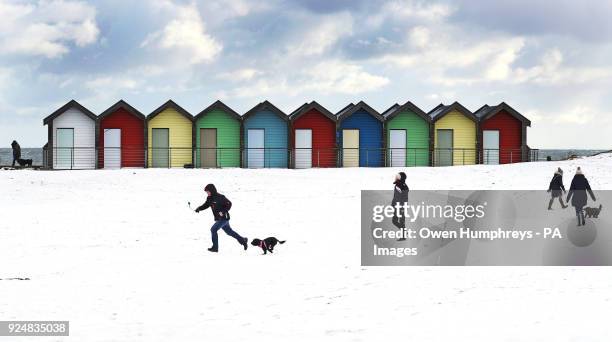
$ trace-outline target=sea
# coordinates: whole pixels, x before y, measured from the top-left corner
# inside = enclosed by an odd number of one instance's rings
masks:
[[[568,159],[571,156],[590,156],[602,152],[608,151],[609,150],[586,149],[540,149],[537,154],[537,159],[541,161],[545,161],[549,155],[551,160],[555,161]],[[43,158],[43,152],[42,148],[22,148],[22,159],[33,159],[33,166],[42,166]],[[11,165],[12,161],[12,148],[0,148],[0,166],[4,166]]]

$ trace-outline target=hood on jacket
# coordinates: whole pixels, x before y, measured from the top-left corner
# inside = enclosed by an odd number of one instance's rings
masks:
[[[407,177],[405,173],[403,172],[399,172],[396,176],[396,182],[395,180],[394,184],[400,184],[405,183]]]
[[[559,167],[555,172],[556,173],[554,174],[563,175],[563,170]]]
[[[207,184],[204,189],[206,191],[208,191],[212,194],[210,195],[215,195],[217,194],[217,190],[214,184],[210,183],[212,184]]]
[[[580,167],[578,167],[576,171],[576,175],[583,175],[583,173]]]

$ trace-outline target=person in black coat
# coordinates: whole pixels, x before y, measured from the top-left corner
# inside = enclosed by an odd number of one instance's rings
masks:
[[[207,195],[207,199],[205,203],[194,210],[197,213],[210,207],[214,218],[215,222],[211,228],[212,247],[208,249],[211,252],[218,252],[218,230],[222,229],[225,233],[234,238],[243,246],[245,251],[248,247],[248,239],[241,236],[230,227],[229,221],[230,219],[229,210],[232,204],[226,197],[218,192],[214,184],[208,184],[205,188]]]
[[[555,198],[558,198],[562,208],[564,209],[568,206],[564,204],[562,198],[562,194],[566,193],[566,191],[563,182],[563,172],[561,168],[558,168],[549,184],[548,192],[551,193],[551,198],[548,206],[548,210],[552,210],[552,205]]]
[[[15,166],[15,162],[19,160],[21,157],[21,149],[19,144],[14,140],[11,144],[13,155],[13,160],[12,164],[13,168]]]
[[[588,192],[592,200],[597,201],[588,181],[582,172],[580,167],[578,167],[575,176],[573,177],[569,191],[567,195],[566,202],[569,203],[571,198],[571,203],[575,208],[578,222],[578,226],[585,225],[585,218],[583,208],[587,203],[587,192]]]
[[[408,197],[409,189],[405,182],[406,180],[406,174],[403,172],[399,172],[395,177],[394,186],[394,193],[392,203],[394,207],[398,204],[401,206],[408,202]],[[398,228],[402,230],[406,227],[405,224],[405,215],[398,216],[398,211],[394,210],[394,215],[392,219],[392,223]],[[403,241],[406,239],[402,237],[397,241]]]

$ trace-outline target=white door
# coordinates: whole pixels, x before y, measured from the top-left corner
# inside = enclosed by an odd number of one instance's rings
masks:
[[[248,148],[247,152],[248,162],[248,168],[263,168],[265,164],[265,129],[248,129],[247,138]]]
[[[312,131],[309,129],[295,129],[295,168],[312,168]]]
[[[483,130],[483,156],[484,164],[489,164],[494,165],[499,164],[499,158],[500,154],[499,147],[499,131],[495,130]]]
[[[54,158],[54,169],[72,169],[74,166],[74,128],[57,128],[56,131],[56,147],[53,152]]]
[[[407,140],[406,135],[406,130],[400,129],[390,129],[390,147],[389,149],[391,165],[393,167],[406,167],[406,144]]]
[[[116,169],[121,168],[121,129],[104,129],[104,169]]]

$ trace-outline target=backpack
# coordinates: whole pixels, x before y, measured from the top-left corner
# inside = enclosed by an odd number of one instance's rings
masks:
[[[228,199],[226,198],[228,197],[223,196],[223,200],[224,208],[227,212],[228,211],[230,210],[232,206],[232,202]]]

